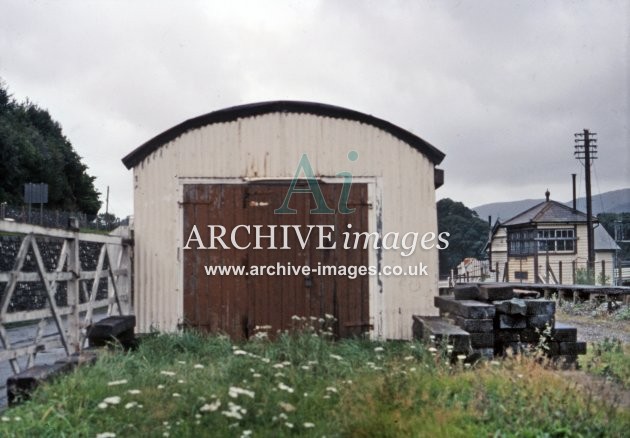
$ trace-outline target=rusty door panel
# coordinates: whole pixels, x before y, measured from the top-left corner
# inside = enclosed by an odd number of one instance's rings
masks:
[[[292,328],[292,315],[322,317],[326,314],[333,314],[338,321],[334,327],[336,336],[344,337],[361,334],[369,329],[369,284],[367,275],[351,279],[344,276],[329,276],[313,274],[307,278],[302,275],[273,276],[267,275],[244,275],[206,276],[205,265],[230,265],[247,267],[278,264],[298,266],[307,265],[315,268],[319,265],[368,266],[368,251],[362,248],[347,250],[340,248],[343,244],[342,232],[359,232],[368,230],[367,184],[354,184],[350,192],[349,207],[357,210],[351,214],[310,214],[310,209],[315,208],[315,202],[311,194],[293,194],[290,207],[298,210],[298,214],[273,214],[282,203],[289,187],[286,183],[259,183],[254,184],[205,184],[185,185],[183,204],[184,242],[188,237],[192,226],[196,224],[204,243],[209,239],[208,225],[223,225],[229,232],[239,224],[262,225],[264,231],[266,225],[299,225],[305,234],[307,225],[334,225],[337,249],[317,249],[318,235],[315,230],[304,250],[294,232],[288,233],[287,249],[254,249],[253,228],[251,237],[252,247],[246,250],[230,249],[202,250],[184,250],[184,317],[187,326],[214,333],[224,332],[237,341],[253,335],[256,326],[271,326],[273,332]],[[319,184],[330,208],[337,208],[342,186],[338,184]],[[274,235],[276,246],[280,247],[284,243],[282,229],[276,229]],[[263,248],[268,246],[269,239],[262,239]]]

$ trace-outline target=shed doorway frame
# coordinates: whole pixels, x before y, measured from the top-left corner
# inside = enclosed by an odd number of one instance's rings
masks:
[[[184,263],[183,248],[185,244],[182,231],[184,223],[184,185],[191,184],[241,184],[283,182],[289,183],[294,179],[290,177],[273,178],[269,177],[177,177],[177,204],[178,212],[175,227],[177,246],[177,261],[179,268],[177,272],[177,307],[178,321],[177,326],[181,329],[184,325]],[[380,275],[373,275],[368,278],[369,314],[369,321],[373,329],[368,331],[369,337],[374,340],[383,339],[383,333],[385,325],[384,292],[383,282]],[[376,176],[353,177],[352,183],[366,184],[368,191],[368,201],[371,205],[368,210],[368,233],[377,232],[381,237],[383,228],[382,213],[382,177]],[[368,266],[376,266],[377,272],[381,272],[383,261],[382,249],[374,249],[372,244],[368,248]],[[335,176],[319,176],[316,181],[328,184],[341,184],[345,181],[343,177]]]

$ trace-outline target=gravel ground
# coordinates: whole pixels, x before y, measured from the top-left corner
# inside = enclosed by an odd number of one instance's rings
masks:
[[[619,319],[622,313],[627,314],[629,309],[624,306],[619,309],[613,314],[608,314],[605,305],[593,306],[586,304],[576,306],[574,305],[564,305],[556,311],[556,320],[577,327],[578,341],[595,342],[602,341],[606,338],[616,338],[627,344],[630,344],[630,319]]]

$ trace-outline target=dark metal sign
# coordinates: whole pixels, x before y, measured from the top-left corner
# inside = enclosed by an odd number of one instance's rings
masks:
[[[30,204],[43,204],[48,203],[48,184],[42,183],[37,184],[35,183],[26,183],[24,186],[24,195],[25,203]]]

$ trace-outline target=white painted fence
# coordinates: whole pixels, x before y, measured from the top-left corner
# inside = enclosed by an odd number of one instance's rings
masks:
[[[132,246],[129,238],[42,227],[0,220],[0,234],[21,236],[22,240],[13,267],[10,271],[0,272],[0,283],[6,283],[0,301],[0,342],[4,348],[0,352],[0,362],[9,361],[14,373],[20,372],[18,358],[28,356],[27,367],[31,367],[38,352],[62,346],[67,355],[80,351],[86,343],[86,329],[92,322],[94,310],[107,307],[107,314],[128,314],[132,312],[131,281],[132,264],[131,259]],[[41,282],[45,291],[47,305],[42,310],[10,311],[10,303],[15,294],[21,293],[17,285],[22,282]],[[38,243],[43,239],[57,239],[63,243],[53,271],[47,270]],[[92,242],[101,244],[95,271],[82,271],[80,256],[80,242]],[[36,334],[33,339],[12,343],[7,329],[20,324],[37,324]],[[67,303],[57,304],[55,297],[58,285],[66,282]],[[24,272],[23,268],[30,250],[36,266],[36,272]],[[107,297],[97,300],[100,279],[107,279]],[[44,335],[46,324],[52,320],[56,329],[55,336]],[[90,288],[85,280],[93,280]]]

